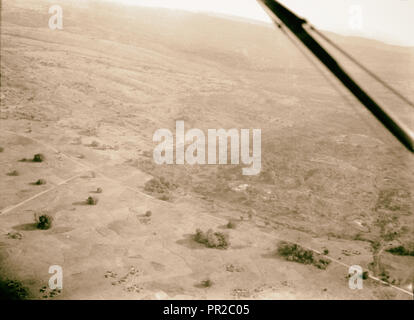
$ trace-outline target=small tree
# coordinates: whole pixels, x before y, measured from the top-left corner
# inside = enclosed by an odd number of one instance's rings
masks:
[[[237,224],[233,221],[229,221],[226,226],[228,229],[235,229],[237,226]]]
[[[42,185],[46,184],[46,180],[44,179],[38,179],[35,183],[35,185]]]
[[[277,251],[279,255],[283,257],[287,260],[296,262],[304,264],[311,264],[315,266],[320,269],[326,269],[328,265],[329,265],[331,261],[318,254],[316,254],[311,250],[306,249],[299,245],[298,244],[290,243],[283,241],[279,243]]]
[[[35,154],[32,161],[35,162],[42,162],[46,159],[45,158],[43,154]]]
[[[53,217],[50,216],[46,214],[42,214],[44,215],[36,216],[35,214],[35,221],[37,229],[46,230],[52,227]]]
[[[89,196],[86,201],[87,204],[90,205],[96,205],[98,203],[98,199],[95,197]]]
[[[209,279],[207,279],[202,281],[201,280],[201,285],[202,287],[207,288],[211,287],[213,285],[213,281]]]
[[[293,261],[305,264],[312,264],[314,261],[313,253],[311,250],[307,250],[300,246],[296,244],[292,244],[285,242],[281,242],[278,247],[278,254],[283,257],[287,260],[289,261]]]
[[[388,252],[395,255],[406,256],[414,256],[414,250],[410,250],[401,245],[396,247],[395,247],[385,250]]]
[[[203,230],[197,229],[194,238],[195,241],[203,244],[210,248],[227,249],[230,244],[229,238],[228,234],[220,232],[215,232],[211,229],[210,229],[206,232],[201,231]]]

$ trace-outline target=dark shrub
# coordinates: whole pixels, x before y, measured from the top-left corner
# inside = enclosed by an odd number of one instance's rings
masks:
[[[157,198],[160,200],[167,201],[171,200],[172,196],[171,191],[177,188],[176,184],[171,183],[164,178],[163,177],[159,178],[155,177],[145,183],[144,188],[145,191],[152,194]]]
[[[32,161],[35,162],[42,162],[46,159],[45,158],[43,154],[35,154]]]
[[[365,280],[367,280],[369,277],[369,272],[368,271],[364,271],[362,275],[362,279]]]
[[[98,187],[96,191],[96,193],[102,193],[103,191],[103,189],[99,187]]]
[[[149,209],[147,212],[146,210],[145,216],[147,217],[151,217],[152,215],[152,213]]]
[[[197,229],[194,238],[195,241],[203,244],[210,248],[226,249],[230,245],[229,238],[228,234],[227,234],[220,232],[215,232],[211,229],[210,229],[206,232],[201,231],[203,230]]]
[[[319,258],[321,259],[315,260],[313,262],[313,266],[314,264],[317,268],[325,270],[327,267],[330,263],[330,260],[323,258]]]
[[[51,228],[53,220],[53,217],[50,216],[46,214],[44,214],[37,217],[35,216],[36,227],[39,229],[44,230]]]
[[[0,279],[0,300],[23,300],[27,298],[28,298],[29,294],[27,288],[26,288],[18,281],[12,280],[8,280],[2,281],[4,280]]]
[[[6,174],[9,176],[19,176],[19,172],[16,170],[14,170],[8,173]]]
[[[379,274],[381,275],[379,275],[381,280],[385,282],[389,282],[390,275],[389,275],[388,271],[384,270]]]
[[[395,255],[406,256],[414,256],[414,250],[409,251],[411,250],[405,248],[405,247],[401,245],[399,246],[385,250],[388,252]]]
[[[144,188],[145,191],[153,193],[158,193],[160,194],[165,193],[169,193],[169,191],[175,189],[177,186],[175,184],[171,183],[168,181],[163,177],[159,178],[155,177],[145,183]]]
[[[288,261],[292,261],[304,264],[311,264],[315,266],[320,269],[326,269],[329,264],[330,264],[330,260],[326,259],[319,255],[317,255],[312,251],[304,248],[299,245],[289,243],[281,241],[278,246],[277,253]]]
[[[235,229],[237,226],[237,224],[233,221],[229,221],[226,226],[228,229]]]
[[[202,281],[201,281],[200,285],[205,288],[211,287],[213,285],[213,281],[209,280],[211,279],[207,279]]]
[[[311,250],[307,250],[296,244],[290,244],[285,242],[281,242],[278,247],[277,251],[279,255],[283,257],[287,260],[289,261],[293,261],[305,264],[312,264],[314,260],[313,253]]]
[[[4,150],[4,148],[2,147],[0,147],[0,152],[3,152]]]
[[[86,201],[87,204],[90,205],[96,205],[98,202],[98,198],[90,196],[89,196]]]
[[[35,183],[35,185],[42,185],[46,184],[46,180],[44,179],[38,179]]]
[[[17,232],[9,232],[7,235],[8,238],[12,239],[21,240],[23,237],[21,233]]]

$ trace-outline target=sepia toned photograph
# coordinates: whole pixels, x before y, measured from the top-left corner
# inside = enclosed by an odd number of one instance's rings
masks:
[[[14,0],[1,0],[0,41],[0,300],[155,300],[164,303],[159,316],[166,319],[224,315],[253,316],[252,302],[266,300],[414,300],[414,0]],[[177,301],[224,301],[222,305],[210,304],[204,308],[173,304]]]

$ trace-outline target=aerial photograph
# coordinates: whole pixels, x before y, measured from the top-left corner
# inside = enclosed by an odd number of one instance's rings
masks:
[[[414,48],[414,0],[388,0],[1,0],[0,48],[0,300],[169,300],[167,313],[185,315],[187,309],[175,310],[171,301],[210,300],[232,301],[273,300],[413,300],[414,284]]]

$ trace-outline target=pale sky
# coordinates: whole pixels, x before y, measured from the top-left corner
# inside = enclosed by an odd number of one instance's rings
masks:
[[[310,23],[323,30],[331,31],[346,35],[355,35],[383,41],[392,44],[414,46],[414,0],[279,0],[283,4],[294,11],[299,15],[307,19]],[[267,22],[272,22],[256,0],[106,0],[116,2],[121,2],[126,4],[168,8],[200,12],[216,13],[230,15]]]

